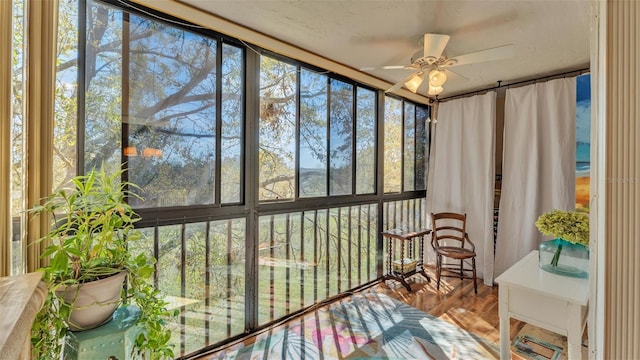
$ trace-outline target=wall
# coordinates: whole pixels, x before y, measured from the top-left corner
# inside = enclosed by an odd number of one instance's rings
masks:
[[[603,282],[597,285],[604,288],[604,330],[604,348],[596,358],[611,359],[640,359],[640,263],[640,171],[640,111],[639,101],[640,85],[640,37],[640,1],[616,1],[608,0],[606,4],[605,25],[606,29],[605,48],[606,56],[603,63],[604,81],[604,178],[599,180],[604,182],[604,238],[598,238],[603,252],[598,253],[603,266]]]

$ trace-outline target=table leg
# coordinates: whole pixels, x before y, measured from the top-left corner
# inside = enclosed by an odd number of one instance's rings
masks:
[[[393,263],[392,265],[393,259],[393,255],[392,257],[393,251],[392,246],[394,245],[391,237],[387,237],[387,269],[386,276],[387,278],[392,277],[393,273]]]
[[[508,305],[508,287],[504,286],[499,286],[499,308],[500,330],[500,359],[504,360],[511,359],[510,342],[510,327]]]
[[[582,339],[582,335],[584,328],[584,321],[581,306],[574,304],[569,304],[567,318],[567,330],[568,360],[582,359],[582,351],[581,347]]]
[[[397,275],[391,273],[386,275],[382,276],[382,281],[390,280],[394,280],[399,282],[406,288],[408,292],[411,292],[411,288],[409,284],[405,279],[403,276]]]
[[[387,273],[382,276],[382,281],[391,280],[395,280],[399,282],[406,288],[408,292],[411,292],[411,287],[407,282],[404,277],[404,241],[401,242],[401,255],[402,253],[401,262],[401,268],[402,274],[397,274],[393,269],[393,250],[394,242],[391,237],[387,237],[387,254],[388,258],[387,263]]]
[[[420,254],[418,257],[420,264],[420,272],[426,279],[427,277],[427,282],[430,283],[432,279],[428,276],[426,271],[424,271],[424,236],[420,236]]]

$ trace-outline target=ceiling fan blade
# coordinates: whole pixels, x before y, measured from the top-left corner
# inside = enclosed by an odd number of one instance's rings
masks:
[[[435,34],[424,34],[423,53],[423,57],[432,57],[436,60],[440,58],[448,42],[450,37],[449,35]]]
[[[401,80],[403,81],[398,82],[395,84],[390,88],[386,90],[385,89],[385,93],[392,93],[400,89],[401,89],[404,84],[405,80]]]
[[[441,69],[444,70],[447,74],[448,72],[448,76],[450,78],[458,78],[461,80],[466,81],[470,80],[468,78],[455,71],[454,71],[449,68],[445,68]],[[453,75],[451,76],[449,76],[449,75]]]
[[[506,45],[498,47],[479,51],[458,56],[448,59],[443,66],[450,67],[482,62],[504,59],[512,57],[514,53],[514,45]]]
[[[411,65],[392,65],[388,66],[370,67],[364,67],[358,69],[361,71],[384,70],[414,70],[418,69],[415,66]]]

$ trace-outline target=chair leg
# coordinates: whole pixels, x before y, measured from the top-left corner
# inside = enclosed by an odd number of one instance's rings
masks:
[[[436,270],[437,282],[437,289],[439,290],[440,283],[441,277],[442,255],[438,255],[437,258]]]
[[[472,258],[473,280],[474,284],[474,291],[477,296],[478,291],[477,290],[476,269],[476,263],[475,258],[476,257]]]
[[[460,280],[463,280],[464,276],[464,263],[462,259],[460,261]]]

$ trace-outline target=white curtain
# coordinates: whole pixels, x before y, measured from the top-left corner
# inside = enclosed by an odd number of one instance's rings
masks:
[[[496,92],[490,92],[486,94],[440,103],[437,112],[437,120],[432,137],[432,146],[430,156],[429,187],[427,195],[427,212],[452,212],[467,213],[467,233],[476,246],[477,257],[476,262],[478,277],[484,278],[484,284],[492,285],[493,263],[493,213],[495,166],[495,140]],[[428,245],[427,259],[433,262],[433,250]],[[432,220],[428,217],[429,225]]]
[[[504,137],[502,183],[496,249],[495,276],[500,274],[531,251],[537,248],[540,241],[545,239],[535,226],[535,221],[541,213],[554,209],[570,210],[575,209],[575,176],[576,82],[574,77],[560,79],[507,90],[505,102]]]

